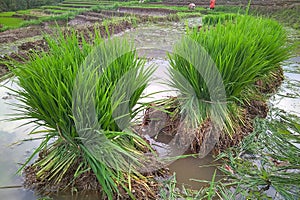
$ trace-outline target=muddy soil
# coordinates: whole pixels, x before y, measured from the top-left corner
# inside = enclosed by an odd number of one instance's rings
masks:
[[[53,179],[50,182],[47,178],[43,180],[37,177],[37,173],[39,169],[31,165],[25,168],[24,172],[25,178],[24,187],[30,189],[34,190],[37,194],[45,196],[53,194],[56,191],[67,191],[69,192],[76,187],[76,191],[95,192],[97,193],[97,198],[101,197],[101,199],[108,199],[106,196],[100,196],[103,192],[95,174],[90,170],[83,173],[74,180],[74,175],[78,167],[81,162],[80,158],[76,163],[71,166],[64,176],[59,184],[55,183]],[[161,180],[167,179],[171,175],[167,169],[161,169],[154,172],[143,174],[146,178],[142,180],[131,179],[131,191],[136,199],[158,199],[159,195],[159,188],[163,187],[162,182],[157,181],[153,178],[157,177]],[[119,199],[121,194],[121,199],[132,199],[124,189],[123,187],[119,186],[119,195],[116,193],[114,199]],[[129,183],[124,183],[127,188]],[[51,174],[48,175],[51,176]]]
[[[17,40],[21,39],[38,35],[40,35],[46,30],[41,26],[30,26],[28,27],[27,27],[16,29],[4,31],[5,32],[0,32],[0,43],[8,43],[13,42]]]
[[[21,28],[9,30],[2,32],[0,32],[0,43],[9,43],[14,42],[18,40],[35,36],[40,35],[47,33],[47,34],[52,32],[53,27],[57,26],[55,25],[62,26],[66,25],[66,22],[63,20],[60,21],[54,22],[55,21],[44,22],[40,25],[35,25]]]
[[[9,55],[2,56],[0,59],[0,77],[8,73],[9,71],[9,67],[8,69],[9,64],[12,68],[15,64],[14,62],[24,63],[27,59],[28,60],[31,53],[34,52],[48,51],[48,46],[45,40],[43,39],[31,42],[26,42],[18,46],[18,50],[16,53],[12,53]],[[99,33],[102,37],[106,37],[109,33],[110,35],[119,33],[132,28],[132,24],[128,21],[124,21],[117,24],[109,24],[108,27],[101,25],[96,26],[96,30],[100,32]],[[95,27],[93,24],[89,25],[86,24],[85,26],[81,27],[77,27],[76,29],[78,33],[79,34],[83,33],[84,36],[86,40],[92,42],[92,38],[90,37],[90,33],[94,33],[95,29]],[[8,62],[8,61],[13,63],[10,64],[6,62]]]
[[[147,8],[129,7],[120,7],[119,9],[118,7],[118,12],[123,13],[128,13],[141,15],[154,16],[166,16],[170,14],[175,14],[178,12],[173,10],[168,9],[158,8]]]

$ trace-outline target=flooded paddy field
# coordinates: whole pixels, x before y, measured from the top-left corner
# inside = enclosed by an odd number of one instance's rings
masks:
[[[167,82],[169,78],[168,71],[170,64],[167,59],[167,54],[172,52],[174,44],[186,33],[187,26],[198,27],[202,22],[202,18],[191,18],[185,21],[173,22],[167,22],[152,24],[139,24],[134,29],[129,25],[123,29],[120,29],[115,37],[123,37],[134,42],[140,59],[146,58],[146,66],[152,68],[157,68],[151,79],[150,85],[146,88],[145,93],[148,94],[158,91],[166,91],[154,95],[153,99],[164,98],[176,95],[172,90],[161,82]],[[0,196],[6,199],[38,199],[39,197],[33,191],[23,188],[23,177],[15,175],[16,171],[20,166],[39,144],[39,140],[32,140],[32,136],[28,136],[28,130],[30,130],[30,125],[25,127],[17,128],[22,122],[14,122],[0,121],[1,154],[0,159],[1,166],[0,191]],[[216,168],[220,165],[219,161],[214,161],[213,156],[209,154],[206,158],[197,158],[191,157],[179,159],[168,166],[171,175],[176,174],[176,183],[179,188],[183,185],[188,188],[197,190],[208,183],[200,183],[191,179],[206,180],[210,182],[216,170],[216,181],[224,178],[224,174]],[[299,73],[300,63],[299,54],[283,63],[283,67],[285,79],[277,92],[271,97],[269,105],[299,116],[300,110],[300,78]],[[16,114],[11,105],[17,101],[15,97],[7,87],[12,88],[16,87],[12,80],[5,80],[0,83],[6,87],[0,87],[0,118],[4,120],[9,118],[8,114]],[[87,23],[93,24],[99,22],[112,17],[93,12],[76,17],[68,23],[75,27]],[[19,51],[22,44],[42,39],[40,35],[19,40],[17,38],[14,43],[1,44],[0,49],[2,55]],[[89,192],[77,193],[72,196],[69,192],[61,192],[49,195],[54,199],[95,199],[99,197],[97,192]],[[152,143],[154,150],[155,145],[161,147],[157,151],[163,155],[167,151],[168,147],[164,148],[164,145],[168,145],[168,142],[158,141]],[[123,8],[118,11],[121,12],[132,13],[133,11],[127,8]],[[148,15],[153,15],[157,16],[156,10],[149,10]],[[277,198],[274,190],[270,190],[271,196],[275,199]],[[145,12],[140,10],[134,10],[135,14],[140,14]],[[164,12],[161,16],[165,16]]]

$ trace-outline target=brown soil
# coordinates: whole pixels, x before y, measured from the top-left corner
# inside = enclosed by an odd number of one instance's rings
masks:
[[[18,28],[20,29],[9,30],[2,32],[0,32],[0,43],[10,43],[20,39],[22,39],[35,36],[40,35],[45,31],[43,27],[39,26],[28,26],[30,27]]]
[[[48,46],[45,40],[43,38],[42,40],[38,40],[33,42],[27,42],[22,44],[18,47],[20,51],[33,51],[31,50],[38,51],[46,51],[48,50]]]
[[[267,78],[256,81],[256,83],[255,84],[261,93],[274,93],[281,84],[284,79],[283,70],[281,67],[277,67],[279,68],[273,72],[271,72],[270,76],[267,77]]]

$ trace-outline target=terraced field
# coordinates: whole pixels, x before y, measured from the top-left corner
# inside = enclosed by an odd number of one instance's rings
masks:
[[[119,4],[119,6],[110,2],[93,3],[89,1],[86,5],[81,1],[67,1],[57,5],[45,6],[35,9],[12,12],[1,13],[0,17],[7,20],[12,18],[19,23],[6,23],[2,28],[3,32],[0,32],[0,54],[2,57],[0,60],[0,68],[5,69],[0,75],[6,74],[8,70],[1,62],[7,59],[6,55],[18,60],[19,55],[23,56],[27,54],[33,46],[37,46],[38,49],[44,49],[43,42],[39,41],[32,41],[28,42],[27,38],[30,38],[40,36],[44,33],[51,33],[53,25],[55,27],[57,22],[61,27],[73,27],[78,30],[82,31],[89,30],[93,30],[94,25],[100,26],[102,36],[106,34],[106,26],[112,32],[117,33],[133,27],[138,23],[150,21],[152,22],[159,21],[173,21],[179,20],[178,11],[174,9],[170,9],[155,7],[147,7],[143,8],[129,3]],[[19,29],[3,31],[9,28],[17,28]],[[196,13],[201,14],[196,11],[195,12],[191,12],[191,14]]]
[[[82,12],[93,10],[111,9],[115,6],[113,2],[109,2],[103,1],[105,2],[89,1],[88,2],[82,1],[65,1],[59,4],[47,6],[43,6],[39,8],[25,10],[21,10],[13,12],[4,12],[0,13],[0,31],[4,31],[12,28],[16,28],[26,26],[33,24],[38,24],[44,21],[58,20],[71,18],[74,17]]]

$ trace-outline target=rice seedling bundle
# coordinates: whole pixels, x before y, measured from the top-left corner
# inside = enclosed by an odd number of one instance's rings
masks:
[[[169,57],[171,65],[170,73],[172,78],[170,83],[173,87],[178,89],[183,99],[183,112],[191,113],[195,113],[194,117],[198,124],[204,121],[207,117],[211,117],[210,108],[216,103],[220,105],[214,112],[223,116],[222,120],[227,124],[225,128],[233,127],[232,116],[239,118],[237,111],[237,105],[248,100],[249,94],[245,92],[259,79],[265,76],[269,76],[271,72],[278,69],[280,63],[289,57],[290,47],[286,45],[287,38],[286,33],[282,26],[274,20],[249,16],[248,15],[242,16],[237,15],[235,20],[229,21],[225,25],[219,22],[213,27],[206,28],[199,31],[192,31],[175,46],[174,51]],[[221,84],[214,85],[214,88],[208,86],[214,82],[219,83],[216,73],[212,73],[215,66],[221,78]],[[212,98],[212,94],[216,94],[224,88],[226,95],[218,99]],[[192,107],[193,104],[198,104],[198,111],[195,111],[195,107]],[[185,54],[188,58],[181,56],[182,52],[186,52]],[[227,102],[227,106],[221,106],[225,102]],[[197,46],[196,48],[191,46]]]
[[[59,31],[58,35],[45,37],[49,45],[49,52],[44,52],[32,55],[30,62],[12,69],[17,78],[17,82],[22,89],[16,91],[21,103],[16,105],[21,114],[13,120],[28,119],[39,127],[43,127],[44,138],[40,145],[31,156],[20,170],[38,153],[42,151],[42,156],[33,166],[38,169],[37,178],[46,179],[54,183],[59,183],[70,170],[76,171],[74,178],[87,171],[93,170],[105,194],[110,200],[118,192],[118,188],[122,187],[131,195],[127,186],[130,181],[125,174],[129,174],[126,164],[132,161],[131,174],[142,177],[134,166],[139,164],[137,157],[142,157],[142,149],[149,148],[143,139],[134,134],[128,129],[131,120],[139,110],[134,108],[149,80],[152,70],[144,69],[144,61],[138,59],[132,45],[121,39],[109,39],[105,41],[96,34],[94,43],[90,44],[80,37],[73,30],[68,36]],[[40,133],[42,131],[34,131],[30,134]],[[126,76],[130,71],[130,79]]]

